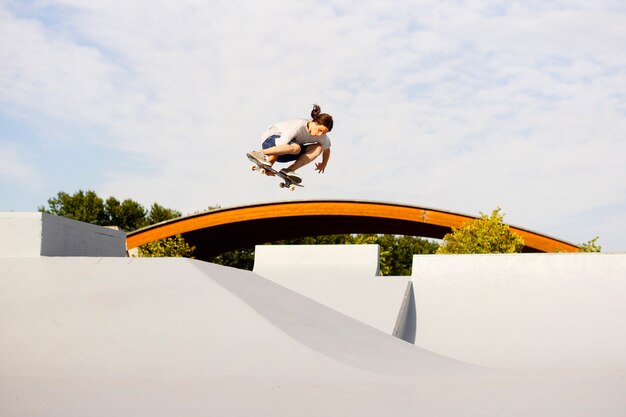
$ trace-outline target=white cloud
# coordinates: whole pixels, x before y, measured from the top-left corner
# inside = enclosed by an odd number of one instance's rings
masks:
[[[17,149],[0,142],[0,183],[16,186],[34,188],[39,188],[38,183],[42,180],[36,169],[29,165],[21,156]]]
[[[0,103],[4,103],[3,108],[33,119],[43,116],[68,122],[108,123],[107,98],[113,93],[112,83],[114,68],[106,62],[96,49],[78,45],[71,40],[48,30],[36,21],[16,18],[5,10],[0,9],[0,36],[3,40],[0,44],[0,60],[3,64],[0,68]]]

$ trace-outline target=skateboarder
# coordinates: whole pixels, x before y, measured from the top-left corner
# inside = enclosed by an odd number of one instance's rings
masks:
[[[333,119],[329,114],[323,113],[318,105],[314,105],[311,114],[311,120],[303,119],[292,119],[272,125],[269,129],[264,132],[261,138],[262,142],[262,150],[248,153],[262,165],[271,166],[276,162],[295,162],[286,168],[280,170],[296,183],[300,183],[302,179],[294,172],[298,169],[314,160],[321,154],[323,160],[316,164],[316,170],[320,173],[324,172],[329,160],[331,143],[327,135],[333,128]]]

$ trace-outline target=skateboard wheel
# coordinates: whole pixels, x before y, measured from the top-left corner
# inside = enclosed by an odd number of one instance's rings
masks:
[[[287,185],[284,183],[280,183],[279,186],[281,188],[283,188]]]
[[[289,186],[289,190],[293,192],[294,190],[295,192],[295,187],[296,189],[295,184],[294,186],[293,184]]]
[[[264,168],[259,168],[259,172],[262,174],[266,174],[264,173],[266,172]]]
[[[258,167],[256,165],[253,165],[253,167],[252,165],[250,169],[253,171],[256,171]]]

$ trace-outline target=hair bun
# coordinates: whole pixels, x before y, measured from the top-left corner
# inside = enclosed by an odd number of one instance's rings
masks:
[[[311,113],[311,118],[314,119],[320,114],[321,114],[321,109],[319,105],[315,104],[314,103]]]

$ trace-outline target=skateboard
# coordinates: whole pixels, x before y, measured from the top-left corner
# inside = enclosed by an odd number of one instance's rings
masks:
[[[251,168],[252,171],[256,171],[262,174],[266,174],[266,172],[270,172],[281,179],[282,179],[282,182],[278,184],[280,188],[287,188],[291,191],[294,191],[296,187],[305,187],[302,185],[296,183],[286,175],[278,171],[271,167],[265,166],[261,164],[253,157],[247,154],[248,159],[255,164]]]

